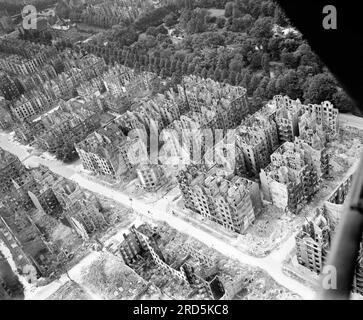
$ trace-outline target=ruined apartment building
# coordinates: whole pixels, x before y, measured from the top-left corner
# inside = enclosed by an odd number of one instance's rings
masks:
[[[78,185],[53,173],[45,167],[41,166],[30,171],[31,177],[28,182],[21,187],[18,187],[18,192],[20,195],[20,191],[25,191],[34,208],[44,216],[51,217],[64,222],[68,220],[67,226],[72,226],[80,236],[85,235],[78,232],[81,227],[88,235],[107,226],[107,222],[97,207],[98,203],[97,199],[92,195],[86,195]],[[25,203],[20,203],[19,206],[25,209],[31,208],[25,206]],[[12,209],[17,209],[16,205],[7,203]],[[16,198],[13,203],[17,202]],[[42,221],[37,224],[41,225]]]
[[[24,89],[18,79],[11,77],[5,73],[1,71],[0,72],[0,94],[8,101],[12,101],[20,97],[21,95],[24,91]]]
[[[39,275],[47,276],[53,271],[55,266],[53,262],[64,256],[65,253],[73,250],[75,244],[81,244],[81,239],[88,239],[94,232],[107,228],[109,224],[99,209],[97,199],[91,195],[87,195],[75,184],[54,174],[48,169],[42,166],[28,171],[30,178],[27,183],[21,186],[16,185],[4,195],[0,203],[0,235],[12,253],[16,264],[20,268],[29,265],[34,265]]]
[[[17,100],[12,102],[10,106],[10,110],[15,119],[19,122],[23,122],[29,120],[42,113],[47,111],[52,108],[55,104],[57,100],[54,94],[50,94],[47,92],[34,89],[28,92],[21,95]]]
[[[183,195],[185,206],[209,220],[218,223],[228,230],[241,234],[250,226],[262,209],[262,203],[258,184],[252,181],[236,176],[224,177],[211,173],[205,173],[200,171],[198,167],[191,167],[186,170],[179,173],[178,177],[179,187]]]
[[[9,130],[12,128],[14,121],[12,117],[8,105],[9,107],[8,103],[4,98],[0,96],[0,129],[4,130],[5,131]]]
[[[93,234],[98,231],[107,229],[109,226],[109,222],[99,208],[99,202],[93,194],[86,194],[77,184],[65,179],[61,179],[54,187],[54,191],[58,200],[61,204],[63,208],[63,218],[67,220],[72,229],[82,238],[86,240]]]
[[[218,129],[220,122],[217,118],[215,113],[202,107],[202,113],[193,112],[191,111],[184,115],[181,115],[180,118],[174,121],[161,132],[161,140],[164,142],[163,147],[160,153],[160,158],[165,159],[165,163],[168,163],[172,157],[177,157],[184,160],[182,161],[186,163],[191,162],[201,163],[200,162],[207,148],[212,146],[223,138],[223,129],[218,136],[215,130]]]
[[[0,190],[3,194],[7,192],[15,185],[21,187],[29,181],[30,177],[28,170],[22,163],[19,158],[1,148],[0,149]]]
[[[134,164],[130,160],[129,154],[132,146],[136,140],[125,136],[122,131],[122,127],[117,122],[111,122],[110,124],[91,134],[85,139],[76,145],[77,152],[82,162],[83,168],[97,175],[108,177],[115,180],[118,180],[125,176],[133,177],[135,174]]]
[[[152,99],[143,100],[139,100],[128,110],[121,115],[121,117],[117,118],[117,122],[121,125],[125,134],[126,134],[135,129],[141,130],[146,134],[152,132],[156,133],[160,131],[181,115],[178,103],[178,99],[172,91],[168,91],[166,95],[162,94],[155,95]]]
[[[2,189],[2,196],[0,202],[0,236],[12,254],[17,266],[21,268],[27,265],[34,265],[37,269],[39,273],[43,275],[48,274],[48,267],[52,260],[52,248],[44,241],[44,237],[37,226],[30,217],[30,213],[34,211],[35,207],[28,194],[29,188],[34,189],[39,188],[40,185],[36,182],[30,170],[26,169],[16,157],[12,155],[6,159],[2,155],[2,161],[6,160],[8,163],[7,170],[9,181],[5,175],[4,177],[8,187]]]
[[[277,127],[275,122],[269,116],[265,114],[264,110],[261,111],[254,114],[249,117],[247,117],[235,131],[236,139],[236,153],[243,155],[245,169],[248,174],[257,175],[261,169],[266,167],[270,162],[270,155],[279,147],[279,141]]]
[[[304,106],[305,112],[300,116],[299,126],[300,138],[313,147],[316,142],[320,140],[320,142],[324,147],[337,136],[338,132],[338,109],[333,108],[332,104],[328,102],[325,102],[320,105],[314,105]]]
[[[338,133],[338,116],[339,112],[337,108],[335,108],[330,102],[326,101],[318,105],[311,105],[313,104],[306,105],[302,105],[306,115],[312,116],[314,120],[309,123],[313,124],[316,120],[316,123],[322,127],[322,131],[325,132],[326,137],[329,141],[335,138]],[[304,134],[305,130],[303,126],[299,126],[300,134]],[[309,129],[309,126],[306,128]]]
[[[92,55],[80,55],[80,54],[68,49],[57,54],[57,56],[53,57],[43,65],[36,68],[32,73],[16,77],[20,82],[26,91],[29,91],[35,89],[40,89],[45,86],[43,85],[51,80],[56,81],[58,77],[63,73],[72,71],[73,70],[82,70],[84,77],[91,78],[91,75],[96,76],[100,74],[106,70],[106,65],[103,59],[97,58]]]
[[[206,79],[194,76],[188,76],[183,78],[183,86],[178,85],[178,94],[180,105],[187,104],[189,111],[183,114],[171,123],[161,134],[162,139],[165,143],[161,156],[167,159],[171,157],[178,157],[182,159],[187,163],[191,162],[200,162],[206,151],[214,145],[222,140],[228,130],[234,128],[240,123],[241,119],[249,113],[245,89],[241,87],[236,87]]]
[[[138,165],[136,171],[141,185],[143,189],[149,192],[153,192],[155,191],[163,185],[166,181],[165,173],[163,169],[160,165],[157,164],[153,164],[146,163]]]
[[[66,71],[59,74],[56,78],[48,80],[43,84],[44,90],[50,92],[54,94],[56,98],[69,99],[75,96],[76,88],[84,82],[89,81],[98,76],[100,71],[96,68],[89,66],[85,65],[80,69],[74,67]],[[102,59],[98,62],[102,63]]]
[[[288,142],[293,142],[295,137],[299,136],[299,118],[302,112],[302,105],[299,99],[293,100],[286,96],[277,95],[267,104],[266,108],[269,108],[272,115],[276,123],[277,127],[279,140],[281,143]]]
[[[97,77],[90,80],[91,81],[81,83],[77,88],[77,93],[79,97],[86,101],[91,101],[96,98],[98,98],[104,94],[105,94],[106,90],[105,84],[102,78],[101,77]],[[118,106],[118,104],[122,104],[123,103],[119,100],[114,104],[116,104],[118,108],[124,106]],[[108,95],[112,98],[117,98],[112,95]]]
[[[69,146],[69,150],[64,154],[73,153],[73,144],[81,141],[90,133],[101,126],[102,118],[97,106],[92,104],[85,104],[78,101],[70,100],[66,102],[60,101],[57,107],[38,118],[33,120],[32,124],[40,122],[36,127],[42,130],[35,132],[33,130],[34,138],[34,145],[41,149],[52,153],[56,153]]]
[[[243,153],[237,150],[234,138],[234,134],[231,134],[231,136],[225,136],[223,139],[212,146],[209,149],[207,148],[203,158],[203,163],[209,170],[213,168],[223,171],[226,175],[233,174],[240,176],[246,176],[247,172],[245,159]]]
[[[334,108],[332,104],[326,101],[318,105],[309,104],[307,105],[302,104],[299,99],[293,100],[286,96],[277,95],[270,101],[266,105],[262,110],[266,115],[276,123],[280,143],[289,142],[294,142],[296,136],[298,137],[310,145],[312,145],[312,140],[319,136],[324,143],[334,138],[338,132],[338,109]]]
[[[343,206],[351,187],[353,179],[353,175],[351,171],[344,181],[333,192],[324,203],[323,207],[317,209],[316,215],[311,221],[307,221],[303,226],[301,230],[296,237],[297,257],[299,263],[315,273],[319,274],[321,271],[330,248],[331,242],[335,228],[338,224],[341,214],[343,214]]]
[[[222,126],[219,128],[230,129],[236,127],[246,115],[250,112],[245,88],[236,86],[232,86],[228,84],[217,82],[211,79],[204,79],[198,76],[191,75],[189,76],[184,76],[182,86],[179,86],[179,91],[181,96],[189,106],[189,108],[192,112],[203,113],[202,108],[208,108],[222,119]]]
[[[44,241],[44,237],[39,230],[28,217],[28,213],[23,209],[16,210],[16,213],[10,210],[0,202],[0,238],[11,252],[17,267],[21,269],[28,265],[35,265],[38,274],[45,276],[49,275],[49,267],[53,261],[52,248]],[[13,217],[15,213],[17,217],[16,221]]]
[[[61,99],[67,100],[74,97],[77,87],[83,83],[91,80],[96,77],[105,70],[106,67],[103,59],[97,58],[91,55],[80,58],[74,57],[74,60],[66,62],[70,65],[62,72],[55,77],[47,77],[43,79],[37,79],[37,85],[29,91],[24,93],[16,100],[12,102],[10,109],[14,117],[21,122],[32,119],[37,116],[50,109]]]
[[[115,117],[103,111],[102,107],[94,100],[86,102],[80,99],[72,99],[67,101],[61,100],[55,101],[51,109],[39,116],[33,116],[16,125],[15,130],[15,135],[16,139],[24,144],[32,144],[37,140],[41,146],[42,142],[38,139],[45,138],[50,132],[60,130],[61,130],[63,135],[68,131],[77,136],[76,132],[80,133],[88,126],[97,128],[111,120]],[[65,137],[59,136],[53,142],[53,144],[60,143],[64,140]]]
[[[23,75],[30,74],[36,71],[39,66],[34,60],[29,60],[21,56],[17,55],[11,55],[6,57],[0,61],[0,68],[9,72],[13,74],[19,75]]]
[[[138,228],[132,227],[129,234],[123,236],[125,238],[120,247],[120,252],[126,264],[132,268],[137,272],[140,270],[140,265],[144,264],[146,259],[150,257],[155,264],[173,278],[177,278],[184,283],[187,284],[201,296],[206,299],[219,299],[223,296],[225,291],[223,284],[219,279],[218,274],[218,270],[214,265],[212,266],[208,259],[199,258],[195,259],[197,255],[195,250],[188,251],[188,246],[181,251],[187,252],[180,261],[167,262],[160,247],[159,243],[160,235],[145,224]]]
[[[15,27],[13,20],[6,10],[1,10],[0,13],[0,30],[1,34],[5,33],[9,33],[13,31],[14,31]],[[1,287],[0,289],[1,291]]]
[[[351,168],[343,182],[339,185],[327,199],[322,207],[318,209],[313,219],[304,223],[300,231],[295,238],[296,242],[297,260],[299,264],[307,268],[311,271],[317,274],[321,273],[327,258],[335,232],[342,214],[344,214],[344,205],[352,185],[355,168]],[[363,295],[363,246],[361,243],[361,248],[357,261],[353,286],[353,291]]]
[[[18,39],[10,38],[0,39],[0,52],[2,52],[11,55],[8,59],[3,59],[0,63],[0,68],[10,72],[14,74],[20,75],[24,75],[29,74],[35,71],[58,53],[54,46],[47,46],[31,42]]]
[[[147,92],[151,90],[153,81],[157,75],[149,72],[145,72],[137,73],[132,69],[122,65],[116,63],[102,75],[102,78],[106,87],[107,91],[114,95],[132,96],[143,95]]]
[[[313,149],[301,141],[295,140],[295,143],[287,142],[285,143],[271,155],[271,164],[261,171],[260,176],[262,192],[265,200],[270,202],[279,208],[296,212],[303,201],[308,200],[314,195],[317,190],[319,178],[316,168],[321,166],[321,162],[313,157]]]
[[[55,79],[58,74],[58,70],[62,69],[66,66],[60,60],[54,59],[32,73],[27,75],[17,76],[16,78],[21,84],[25,91],[26,92],[36,89],[40,87],[47,81],[51,79]]]
[[[102,80],[107,91],[101,95],[97,95],[97,99],[102,106],[106,109],[127,118],[127,112],[135,114],[140,113],[140,121],[146,123],[145,113],[154,114],[155,112],[161,115],[161,117],[153,120],[161,120],[160,126],[164,125],[165,126],[175,119],[177,119],[181,113],[179,106],[180,104],[178,95],[171,89],[164,93],[155,95],[151,98],[144,99],[150,92],[150,84],[147,75],[140,75],[139,81],[141,81],[141,84],[137,81],[128,82],[130,80],[124,80],[129,84],[121,85],[117,85],[117,81],[110,80],[110,84],[121,89],[114,92],[111,86]],[[131,88],[135,86],[135,89]],[[133,128],[136,126],[131,126]]]

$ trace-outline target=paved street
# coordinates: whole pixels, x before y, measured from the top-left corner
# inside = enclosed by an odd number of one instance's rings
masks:
[[[363,118],[361,117],[356,116],[348,114],[339,114],[339,118],[338,119],[340,124],[345,125],[346,125],[357,128],[361,130],[363,130]]]

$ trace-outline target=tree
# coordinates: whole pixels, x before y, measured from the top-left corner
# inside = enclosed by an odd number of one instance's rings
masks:
[[[207,14],[207,11],[199,8],[197,8],[192,12],[191,17],[187,24],[186,29],[186,30],[189,34],[200,33],[206,30],[205,18]]]
[[[261,67],[262,65],[263,70],[267,73],[269,73],[270,69],[270,58],[269,54],[265,53],[262,56]]]
[[[221,73],[221,78],[220,78],[221,80],[219,81],[223,81],[229,78],[229,73],[227,69],[223,69]]]
[[[276,79],[274,78],[270,78],[268,85],[266,87],[266,95],[268,99],[270,99],[278,93],[276,89]]]
[[[210,47],[215,48],[219,46],[224,46],[225,44],[225,38],[222,34],[215,32],[210,32],[206,33],[203,33],[203,45],[206,47]]]
[[[280,7],[276,6],[274,14],[274,20],[276,24],[280,26],[285,27],[289,25],[289,22],[286,16]]]
[[[173,57],[171,61],[170,72],[173,73],[176,71],[177,67],[178,60],[174,58]]]
[[[208,15],[205,17],[205,21],[207,24],[211,24],[216,23],[217,19],[217,18],[216,16]]]
[[[255,70],[259,69],[261,68],[262,58],[262,53],[260,52],[254,52],[251,57],[250,67]]]
[[[192,10],[188,9],[182,9],[181,14],[179,19],[180,25],[183,29],[186,29],[187,25],[190,20],[192,16]]]
[[[273,23],[273,19],[270,17],[264,17],[256,20],[253,26],[250,31],[251,36],[255,37],[258,41],[259,43],[263,43],[265,39],[270,39],[273,35],[272,31]]]
[[[196,75],[200,75],[200,74],[202,70],[202,69],[200,64],[198,64],[195,66],[194,73],[192,74]]]
[[[236,19],[234,19],[238,21],[234,22],[235,23],[239,22],[238,23],[240,27],[240,31],[243,32],[241,31],[245,32],[248,31],[251,27],[253,25],[254,21],[253,17],[249,14],[247,14],[242,17],[243,18]]]
[[[322,65],[319,59],[316,54],[313,53],[309,45],[305,43],[303,43],[297,48],[295,52],[295,56],[299,61],[300,66],[311,66],[316,74],[321,73],[322,69]]]
[[[225,6],[225,17],[228,18],[232,17],[234,8],[234,2],[227,2]]]
[[[240,72],[236,74],[235,85],[242,85],[242,83],[243,77],[241,73]]]
[[[342,90],[339,90],[334,94],[331,102],[333,103],[335,107],[344,112],[352,112],[360,116],[361,116],[361,114],[357,109],[354,104],[353,100]]]
[[[229,69],[230,71],[239,72],[241,71],[243,64],[243,56],[239,54],[237,54],[231,61],[229,65]]]
[[[332,101],[334,96],[337,92],[337,85],[334,79],[330,75],[323,73],[325,74],[319,74],[313,77],[309,82],[310,83],[307,90],[304,95],[305,103],[319,104],[324,101]]]
[[[269,40],[268,45],[268,51],[270,52],[271,58],[274,61],[279,61],[280,59],[281,50],[280,49],[280,45],[282,41],[282,39],[278,37],[273,37]]]
[[[261,108],[263,103],[263,98],[262,100],[261,94],[264,94],[262,93],[260,88],[258,88],[253,92],[252,99],[252,110],[257,110]]]
[[[281,54],[281,60],[283,64],[284,64],[286,68],[291,69],[296,69],[298,65],[298,60],[294,54],[289,52],[288,53],[286,49],[285,48]]]
[[[242,17],[242,13],[239,8],[235,5],[233,7],[233,19],[236,19]]]
[[[275,8],[276,6],[274,2],[270,1],[263,1],[261,5],[261,14],[265,16],[271,16],[273,17],[275,12]]]
[[[133,25],[139,30],[143,32],[144,32],[151,26],[158,26],[163,23],[164,18],[171,12],[171,8],[166,6],[164,6],[151,10],[147,11],[139,16]]]
[[[178,59],[177,62],[176,66],[176,70],[177,72],[181,72],[182,70],[182,60]]]
[[[159,76],[160,74],[160,77],[164,79],[165,77],[166,79],[167,74],[166,69],[163,67],[161,70]]]
[[[237,73],[234,71],[233,71],[229,73],[228,82],[232,85],[237,85],[236,81]]]
[[[221,79],[221,70],[218,68],[217,67],[214,73],[214,80],[216,81],[220,81]]]
[[[242,81],[242,86],[247,89],[248,89],[248,87],[252,77],[252,74],[248,68],[248,71],[244,73]]]
[[[190,64],[189,64],[187,73],[190,74],[194,74],[196,65],[192,63]]]
[[[111,30],[107,31],[108,39],[109,41],[117,43],[117,47],[120,47],[129,46],[134,43],[138,40],[138,34],[136,30],[133,26],[126,27],[118,25],[114,26],[113,26]]]
[[[276,81],[276,90],[277,92],[282,94],[283,95],[288,95],[291,99],[295,99],[299,98],[303,95],[303,91],[301,88],[301,82],[300,84],[299,78],[296,71],[294,70],[288,70],[290,71],[286,72],[278,77]]]
[[[270,98],[267,94],[267,86],[268,86],[270,81],[268,76],[264,76],[266,77],[263,77],[258,86],[256,90],[260,90],[258,92],[260,96],[261,97],[266,100]]]
[[[169,13],[164,19],[164,22],[167,27],[171,27],[178,23],[178,17],[176,13],[172,12],[173,13]]]
[[[249,38],[248,37],[240,46],[240,53],[246,58],[248,57],[249,53],[253,53],[255,51],[255,47],[256,45],[253,39]]]
[[[146,35],[150,35],[155,37],[157,34],[157,28],[152,26],[150,27],[146,30]]]
[[[203,78],[207,78],[207,74],[208,72],[206,68],[204,67],[201,72],[201,77]]]
[[[187,61],[184,61],[182,65],[182,73],[184,74],[188,74],[188,67],[189,65]]]
[[[261,75],[257,73],[254,73],[251,78],[251,80],[247,86],[247,88],[249,95],[252,95],[253,93],[257,88],[261,80]]]
[[[225,26],[226,22],[226,19],[222,17],[217,17],[216,23],[218,28],[221,29]]]
[[[160,26],[156,28],[158,34],[162,34],[166,35],[168,34],[168,30],[162,25],[160,25]]]
[[[182,77],[180,73],[176,72],[175,71],[172,75],[171,79],[171,83],[174,88],[179,84],[181,84],[182,80]]]
[[[214,77],[214,73],[215,71],[213,67],[210,67],[208,71],[207,78],[213,79]]]

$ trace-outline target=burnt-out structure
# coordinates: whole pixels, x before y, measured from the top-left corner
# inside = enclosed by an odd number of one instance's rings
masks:
[[[38,275],[46,277],[56,271],[56,265],[67,258],[67,253],[71,252],[81,245],[84,239],[87,239],[99,230],[105,230],[109,225],[105,216],[101,213],[98,201],[94,196],[86,194],[75,184],[53,173],[48,169],[42,166],[31,169],[24,167],[18,158],[1,149],[1,166],[10,170],[3,171],[3,177],[2,196],[0,200],[0,235],[1,239],[9,249],[18,268],[22,269],[31,265],[35,267]]]
[[[262,169],[260,174],[261,186],[265,200],[269,201],[277,207],[286,210],[297,213],[303,202],[310,199],[316,193],[319,181],[319,177],[318,173],[321,169],[321,159],[313,156],[313,149],[296,139],[294,143],[288,142],[285,143],[271,155],[271,164],[264,169]]]
[[[148,225],[142,225],[138,228],[132,227],[129,234],[124,235],[124,240],[120,246],[120,252],[126,264],[139,273],[147,261],[150,260],[159,268],[172,278],[176,278],[183,283],[190,286],[190,290],[206,299],[219,299],[223,296],[225,291],[223,285],[218,276],[218,268],[214,265],[205,257],[199,256],[196,250],[191,250],[187,245],[183,250],[183,258],[177,261],[169,261],[164,255],[160,246],[160,235]]]
[[[262,203],[258,184],[250,180],[235,175],[225,176],[220,176],[212,171],[206,173],[199,171],[197,167],[193,166],[189,166],[186,170],[180,172],[178,176],[179,187],[183,195],[185,206],[189,209],[199,214],[205,218],[222,226],[226,229],[241,234],[245,232],[262,210]]]
[[[348,197],[353,178],[352,169],[342,182],[329,197],[322,207],[317,210],[315,216],[310,220],[305,222],[300,231],[296,237],[296,253],[298,263],[307,268],[311,271],[317,274],[321,273],[327,258],[336,229],[342,214],[344,214],[344,204]],[[363,245],[361,244],[360,252],[357,260],[353,287],[353,291],[363,295]]]

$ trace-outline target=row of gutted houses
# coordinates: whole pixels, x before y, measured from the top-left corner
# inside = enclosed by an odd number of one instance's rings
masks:
[[[336,188],[324,203],[323,206],[317,209],[313,217],[305,222],[295,238],[296,242],[296,255],[298,263],[312,272],[316,274],[322,273],[325,264],[330,250],[337,226],[344,212],[344,206],[349,196],[349,192],[351,188],[353,180],[355,168],[351,168],[343,182]],[[363,295],[363,244],[361,244],[361,248],[358,255],[355,270],[353,286],[353,292]]]

